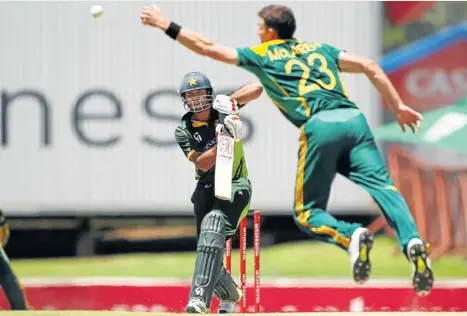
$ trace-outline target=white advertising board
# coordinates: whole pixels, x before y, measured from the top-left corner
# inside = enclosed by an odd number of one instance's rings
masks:
[[[66,211],[104,213],[152,211],[156,213],[192,213],[190,198],[195,183],[193,165],[187,161],[175,142],[173,132],[184,111],[176,93],[180,80],[187,72],[200,70],[210,77],[218,92],[231,91],[248,81],[256,80],[251,74],[239,68],[221,64],[194,54],[176,44],[161,32],[141,25],[139,17],[143,2],[103,2],[105,13],[98,20],[91,17],[89,10],[93,2],[0,2],[0,31],[2,42],[0,53],[1,126],[0,200],[9,215],[45,211],[49,213]],[[247,124],[245,147],[253,189],[252,206],[266,213],[290,213],[292,209],[298,146],[298,130],[286,121],[265,95],[242,110]],[[298,21],[297,37],[311,41],[322,41],[378,60],[380,51],[378,2],[290,2]],[[196,2],[158,2],[163,9],[179,23],[204,33],[214,40],[235,47],[257,44],[256,27],[256,13],[266,2]],[[373,202],[363,189],[338,176],[334,182],[329,210],[373,212]],[[350,94],[374,126],[378,123],[380,104],[377,94],[364,76],[343,76]]]

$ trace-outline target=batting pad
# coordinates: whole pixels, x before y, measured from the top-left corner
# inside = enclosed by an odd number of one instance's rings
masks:
[[[190,296],[190,298],[195,297],[202,299],[205,303],[207,307],[210,307],[213,291],[218,282],[221,273],[224,251],[226,228],[224,217],[216,211],[212,211],[206,215],[201,224],[201,232],[199,238],[197,249],[197,254]]]
[[[240,300],[240,296],[239,291],[236,284],[229,273],[222,267],[221,275],[215,288],[214,292],[217,298],[222,301],[232,301],[236,302]]]

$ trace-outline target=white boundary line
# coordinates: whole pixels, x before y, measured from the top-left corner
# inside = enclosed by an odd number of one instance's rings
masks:
[[[100,277],[54,278],[22,278],[23,285],[30,287],[59,286],[132,286],[136,287],[157,286],[191,286],[191,281],[186,279],[166,278],[118,277]],[[368,281],[364,286],[359,286],[347,279],[316,279],[306,278],[302,279],[298,278],[263,278],[261,281],[261,287],[306,287],[329,288],[334,287],[357,288],[412,288],[411,279],[375,279]],[[447,279],[443,280],[435,280],[435,288],[467,288],[467,279]],[[249,284],[253,285],[253,282],[248,282]]]

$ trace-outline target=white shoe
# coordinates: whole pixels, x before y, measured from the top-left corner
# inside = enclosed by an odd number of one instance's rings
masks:
[[[221,314],[230,313],[234,313],[235,311],[236,302],[228,301],[221,301],[218,309],[218,313]]]
[[[408,244],[407,249],[407,253],[408,257],[412,264],[412,283],[415,290],[419,296],[424,296],[428,295],[431,291],[433,286],[434,281],[434,277],[431,268],[431,261],[429,257],[429,245],[425,244],[423,241],[418,238],[413,238]]]
[[[209,309],[206,306],[206,305],[201,299],[197,298],[191,298],[188,304],[185,309],[186,313],[191,313],[206,314],[210,313]]]
[[[371,271],[371,264],[369,256],[370,251],[373,245],[374,236],[365,228],[359,226],[352,235],[350,244],[348,250],[350,258],[352,271],[354,280],[358,284],[362,284],[366,282],[369,278]]]
[[[237,291],[239,296],[239,299],[236,301],[220,301],[220,304],[218,310],[218,314],[231,313],[235,313],[235,309],[236,305],[237,302],[242,300],[243,294],[241,290],[237,287]]]

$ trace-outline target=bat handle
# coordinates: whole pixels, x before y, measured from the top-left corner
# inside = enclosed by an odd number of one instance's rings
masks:
[[[216,128],[216,132],[221,133],[225,133],[224,128],[225,128],[224,125],[224,120],[226,116],[225,114],[219,113],[219,119],[218,124]]]
[[[220,113],[219,114],[219,124],[224,125],[224,120],[226,116],[226,114]]]

